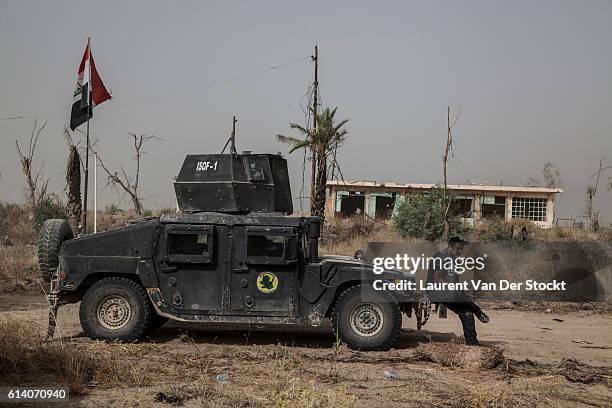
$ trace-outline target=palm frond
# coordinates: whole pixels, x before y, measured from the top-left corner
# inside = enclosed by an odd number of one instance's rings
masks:
[[[293,129],[297,130],[301,133],[307,135],[311,133],[310,130],[309,130],[298,124],[294,123],[290,123],[290,128]]]
[[[289,144],[295,144],[303,142],[303,140],[299,139],[290,136],[280,135],[282,134],[277,134],[276,137],[277,140],[282,143]]]
[[[310,143],[309,142],[305,140],[297,143],[293,145],[291,149],[290,148],[289,153],[292,153],[297,150],[303,148],[309,147],[310,145]]]

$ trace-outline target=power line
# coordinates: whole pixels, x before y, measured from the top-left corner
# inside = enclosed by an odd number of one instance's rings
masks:
[[[263,69],[229,79],[221,81],[206,84],[193,88],[172,92],[165,94],[156,96],[107,106],[103,106],[97,109],[104,109],[106,110],[128,105],[147,102],[174,96],[195,92],[203,89],[221,85],[255,76],[263,73],[281,68],[304,60],[310,58],[310,56],[306,56],[288,62]]]
[[[105,106],[98,107],[97,110],[107,110],[129,105],[143,103],[166,98],[191,93],[204,89],[225,84],[255,76],[267,72],[279,69],[311,58],[311,56],[309,55],[300,58],[242,75],[221,81],[213,82],[196,87],[172,92],[156,96]],[[42,117],[65,115],[68,112],[54,113],[50,113],[30,115],[20,115],[1,117],[0,121],[12,120],[31,119]]]

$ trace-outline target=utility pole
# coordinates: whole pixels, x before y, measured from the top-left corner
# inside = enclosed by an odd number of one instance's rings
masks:
[[[313,59],[315,66],[314,71],[313,104],[312,108],[313,112],[313,126],[311,138],[316,133],[317,129],[317,120],[318,98],[318,46],[319,45],[315,44],[315,49]],[[314,144],[311,144],[311,158],[312,162],[311,175],[311,190],[310,194],[311,210],[311,214],[314,207],[315,200],[316,194],[316,181],[317,159],[317,153]]]
[[[235,140],[236,124],[237,120],[235,116],[233,116],[232,129],[231,137],[230,152],[231,154],[235,154],[237,153],[235,145]]]

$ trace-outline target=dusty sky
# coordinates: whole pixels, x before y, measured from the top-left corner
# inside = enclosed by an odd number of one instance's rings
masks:
[[[273,135],[288,132],[289,121],[304,122],[301,104],[313,71],[309,60],[239,81],[155,101],[122,106],[118,104],[229,79],[311,54],[315,41],[320,46],[320,84],[324,105],[339,106],[338,117],[350,119],[350,139],[339,156],[345,178],[410,182],[434,182],[442,180],[440,161],[445,137],[446,105],[464,109],[455,130],[455,158],[450,167],[450,182],[462,183],[469,179],[509,185],[525,182],[529,176],[540,178],[542,165],[549,160],[559,167],[566,191],[559,200],[558,217],[581,217],[586,183],[602,158],[612,160],[612,1],[561,1],[333,2],[115,1],[4,1],[0,15],[1,74],[0,79],[0,117],[53,113],[39,144],[39,156],[45,159],[45,173],[54,192],[62,191],[67,149],[61,132],[67,120],[77,70],[88,33],[93,35],[92,49],[99,72],[115,98],[95,110],[91,135],[99,140],[99,151],[109,166],[130,168],[132,154],[126,141],[127,132],[154,133],[166,141],[148,146],[144,157],[141,188],[147,207],[174,205],[171,178],[177,174],[185,153],[219,152],[229,134],[232,114],[238,116],[238,150],[287,153],[287,147],[276,142]],[[23,186],[14,145],[16,138],[25,143],[34,120],[0,120],[0,201],[22,200]],[[289,156],[294,195],[298,195],[301,179],[302,155],[296,152]],[[602,187],[596,203],[608,220],[612,219],[612,194]],[[119,196],[100,179],[99,201],[103,204],[119,201]],[[122,207],[131,205],[125,198]]]

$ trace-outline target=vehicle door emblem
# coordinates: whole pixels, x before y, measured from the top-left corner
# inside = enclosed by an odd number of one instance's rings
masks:
[[[271,293],[277,290],[278,284],[278,279],[276,275],[270,272],[263,272],[258,275],[257,282],[257,288],[263,293]]]

